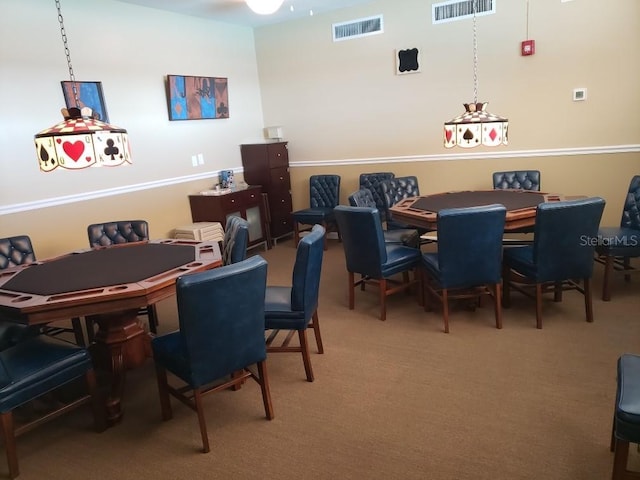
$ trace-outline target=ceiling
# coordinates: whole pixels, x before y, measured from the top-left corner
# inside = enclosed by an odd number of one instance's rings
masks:
[[[252,12],[243,0],[118,0],[122,2],[142,6],[229,23],[252,27],[274,24],[307,17],[312,10],[314,15],[330,11],[371,2],[373,0],[284,0],[283,4],[277,12],[271,15],[259,15]]]

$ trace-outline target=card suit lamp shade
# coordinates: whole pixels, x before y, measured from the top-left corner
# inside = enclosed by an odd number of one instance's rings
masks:
[[[449,148],[457,146],[464,148],[472,148],[480,145],[491,146],[508,145],[508,119],[486,112],[486,102],[477,102],[478,83],[477,78],[477,41],[476,18],[476,0],[473,0],[473,51],[474,57],[473,62],[474,84],[474,102],[465,104],[465,112],[444,124],[444,147]]]
[[[283,2],[283,0],[245,0],[250,9],[254,12],[261,15],[267,15],[275,13],[279,9]]]
[[[79,109],[80,103],[77,92],[78,88],[74,76],[60,5],[60,0],[55,0],[68,67],[76,104],[76,108],[61,109],[65,120],[36,134],[34,138],[40,170],[44,172],[49,172],[59,168],[74,170],[103,166],[116,166],[131,163],[131,157],[127,131],[123,129],[98,120],[92,116],[91,109],[87,108]]]

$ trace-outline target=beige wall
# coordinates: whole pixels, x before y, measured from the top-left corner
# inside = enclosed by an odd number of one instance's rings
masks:
[[[378,0],[366,5],[256,30],[129,5],[112,0],[63,0],[63,10],[77,80],[102,80],[111,123],[128,128],[134,156],[132,167],[40,174],[33,149],[33,134],[58,121],[63,98],[59,82],[68,78],[55,10],[51,0],[0,0],[0,150],[0,237],[26,233],[32,237],[40,258],[86,246],[86,225],[98,221],[143,217],[150,222],[152,237],[168,236],[174,227],[191,222],[187,195],[210,187],[218,170],[234,168],[241,178],[240,143],[261,140],[264,125],[282,125],[289,144],[294,208],[308,206],[308,176],[315,173],[336,173],[342,176],[342,203],[356,187],[359,173],[381,171],[418,175],[423,193],[490,187],[491,171],[530,168],[541,169],[543,190],[603,196],[607,201],[604,222],[618,223],[624,192],[632,175],[640,173],[640,54],[640,1],[614,0],[609,2],[542,0],[530,3],[529,35],[536,40],[537,53],[532,57],[519,57],[519,43],[525,38],[526,0],[498,1],[496,15],[478,18],[479,68],[479,100],[489,101],[489,110],[510,119],[510,146],[469,151],[443,149],[441,138],[442,124],[462,112],[462,103],[473,100],[471,21],[431,26],[430,2],[419,0]],[[226,76],[229,80],[231,118],[224,120],[168,122],[164,79],[167,74]],[[354,19],[383,13],[385,34],[339,43],[331,42],[331,23]],[[418,74],[395,76],[395,49],[420,47],[423,71]],[[588,100],[578,103],[570,101],[574,87],[588,87]],[[203,152],[206,165],[193,168],[190,156]],[[107,35],[100,26],[106,24],[115,26]]]

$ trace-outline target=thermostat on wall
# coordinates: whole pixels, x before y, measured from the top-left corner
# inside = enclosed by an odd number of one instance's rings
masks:
[[[581,101],[586,100],[587,96],[587,89],[585,88],[577,88],[573,90],[573,101]]]

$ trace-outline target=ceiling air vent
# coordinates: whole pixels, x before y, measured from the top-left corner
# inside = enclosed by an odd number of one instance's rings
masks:
[[[460,20],[466,18],[473,17],[473,6],[474,0],[449,0],[432,4],[432,23],[437,24]],[[495,14],[497,0],[476,0],[476,16]]]
[[[382,14],[377,16],[369,17],[346,22],[337,23],[333,24],[333,40],[334,42],[372,35],[383,33],[383,18]]]

